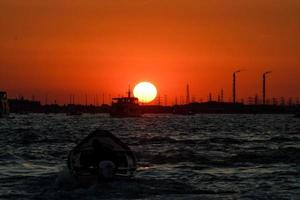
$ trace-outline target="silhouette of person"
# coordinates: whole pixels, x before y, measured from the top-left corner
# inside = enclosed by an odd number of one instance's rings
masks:
[[[99,142],[99,141],[95,139],[92,144],[94,150],[93,153],[93,166],[98,169],[98,172],[99,180],[109,180],[113,178],[116,169],[115,158],[115,154],[111,149],[106,147]]]

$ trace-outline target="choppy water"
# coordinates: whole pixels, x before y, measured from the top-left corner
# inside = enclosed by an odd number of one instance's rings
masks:
[[[85,115],[78,117],[66,116],[62,114],[56,115],[30,114],[32,115],[12,115],[8,118],[0,119],[0,199],[221,199],[300,199],[300,120],[288,115],[205,115],[185,116],[163,115],[146,115],[142,118],[136,119],[113,119],[105,115]],[[105,184],[97,184],[83,188],[79,186],[69,174],[66,168],[66,160],[68,152],[82,139],[96,128],[109,130],[128,144],[135,153],[140,166],[134,179],[128,180],[121,180]]]

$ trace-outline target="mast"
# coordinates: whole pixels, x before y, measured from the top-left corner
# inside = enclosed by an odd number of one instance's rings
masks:
[[[186,87],[186,104],[189,104],[190,102],[190,93],[189,84],[187,84]]]
[[[132,97],[131,96],[131,91],[130,86],[129,84],[128,93],[128,98]]]
[[[233,75],[233,103],[236,103],[236,74],[240,72],[242,70],[238,70],[234,72]]]
[[[265,106],[266,100],[266,75],[271,73],[271,71],[266,71],[268,72],[264,72],[263,75],[263,90],[262,88],[263,94],[263,103]]]

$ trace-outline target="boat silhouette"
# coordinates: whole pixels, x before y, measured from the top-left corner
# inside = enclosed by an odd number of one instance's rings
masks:
[[[141,117],[142,114],[140,106],[138,102],[139,102],[138,98],[134,97],[131,97],[131,92],[129,88],[128,92],[128,96],[126,97],[117,98],[113,98],[112,105],[110,113],[111,118],[112,117]]]
[[[79,181],[84,184],[94,183],[99,180],[98,167],[98,163],[104,160],[109,160],[113,162],[116,166],[114,174],[114,178],[129,178],[133,176],[137,168],[136,163],[136,159],[133,153],[128,146],[108,131],[104,130],[97,130],[89,134],[85,139],[84,139],[72,150],[70,152],[68,156],[68,162],[67,162],[70,173]]]

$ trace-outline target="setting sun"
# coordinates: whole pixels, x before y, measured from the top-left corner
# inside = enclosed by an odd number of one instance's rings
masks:
[[[134,95],[134,96],[138,98],[140,102],[144,103],[148,103],[154,100],[157,94],[157,90],[155,86],[152,83],[148,82],[140,82],[135,86],[133,91]]]

